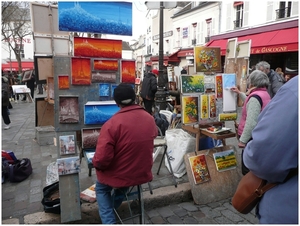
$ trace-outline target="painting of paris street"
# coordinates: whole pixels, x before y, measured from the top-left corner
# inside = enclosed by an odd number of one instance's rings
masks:
[[[78,97],[76,96],[59,96],[59,123],[64,124],[68,124],[68,123],[72,124],[80,122],[79,121],[79,106]]]

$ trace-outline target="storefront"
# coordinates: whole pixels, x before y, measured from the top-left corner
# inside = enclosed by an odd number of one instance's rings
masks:
[[[178,66],[180,62],[180,60],[177,55],[178,51],[177,51],[170,55],[164,55],[163,58],[163,66],[173,65],[174,66]],[[147,66],[151,66],[153,70],[153,68],[159,68],[159,56],[153,56],[149,58],[151,59],[145,62],[145,63]]]
[[[2,63],[2,71],[3,71],[14,72],[12,71],[18,72],[19,70],[19,66],[17,61],[11,61],[13,62]],[[21,62],[22,66],[22,71],[30,70],[34,69],[34,62],[32,61],[23,61]]]

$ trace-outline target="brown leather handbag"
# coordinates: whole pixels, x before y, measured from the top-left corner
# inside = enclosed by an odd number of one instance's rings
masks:
[[[277,183],[267,183],[267,181],[257,177],[250,170],[246,175],[242,177],[241,181],[239,183],[235,193],[232,199],[232,204],[235,209],[239,212],[245,214],[249,213],[258,203],[265,192],[277,185]],[[297,175],[298,173],[298,168],[294,169],[292,169],[284,181],[284,182],[291,178],[293,176]]]

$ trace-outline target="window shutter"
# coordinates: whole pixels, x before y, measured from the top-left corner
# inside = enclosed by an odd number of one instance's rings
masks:
[[[268,1],[267,4],[267,16],[266,20],[268,21],[272,21],[273,19],[273,13],[274,15],[273,10],[273,2]]]
[[[227,3],[227,11],[226,26],[226,30],[230,30],[232,26],[231,26],[233,22],[232,23],[231,17],[232,3]]]
[[[245,27],[249,26],[248,17],[249,19],[249,3],[250,2],[246,1],[244,3],[244,10],[243,23],[243,27]]]
[[[298,16],[299,15],[298,12],[298,1],[293,1],[292,3],[292,7],[291,16]]]
[[[215,18],[212,18],[211,27],[211,35],[210,36],[216,35],[215,30]]]

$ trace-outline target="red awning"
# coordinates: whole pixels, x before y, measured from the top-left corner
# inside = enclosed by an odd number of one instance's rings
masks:
[[[5,71],[19,71],[19,69],[18,62],[7,62],[6,64],[2,64],[2,70]],[[34,63],[33,61],[31,62],[22,62],[22,71],[30,70],[34,69]]]
[[[177,53],[177,57],[183,57],[190,56],[194,56],[194,49],[193,48],[191,49],[187,49],[181,50]]]
[[[263,33],[244,36],[238,37],[238,41],[251,40],[251,54],[277,53],[281,52],[285,52],[298,51],[298,27],[293,28],[273,31]],[[225,55],[226,51],[227,39],[222,39],[220,40],[213,40],[206,44],[206,46],[215,47],[221,47],[221,55]]]

